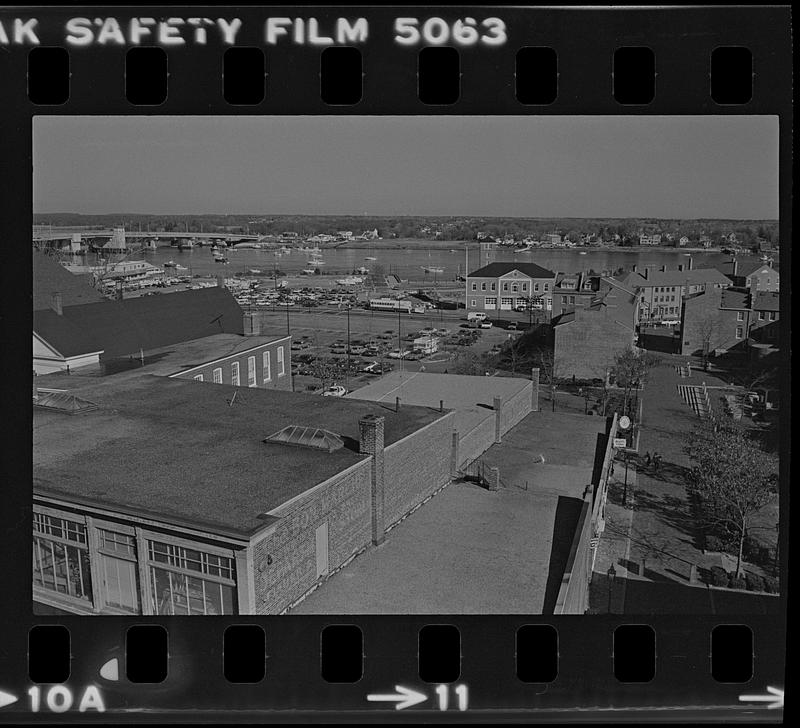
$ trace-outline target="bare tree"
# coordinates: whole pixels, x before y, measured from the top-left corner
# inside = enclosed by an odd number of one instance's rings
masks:
[[[554,350],[548,347],[539,349],[536,356],[536,360],[540,370],[540,376],[544,382],[549,386],[552,411],[555,411],[556,382],[555,379],[555,367]]]
[[[644,385],[648,372],[661,361],[655,354],[639,352],[632,348],[628,348],[615,353],[614,362],[610,370],[615,382],[615,385],[623,390],[624,394],[622,414],[627,414],[631,395],[634,390],[638,391]]]
[[[320,380],[321,385],[323,389],[335,383],[344,374],[339,360],[328,357],[317,357],[312,361],[311,369],[314,377]]]
[[[695,464],[692,472],[691,485],[703,506],[703,527],[718,533],[733,546],[737,554],[736,574],[741,576],[744,541],[754,515],[777,497],[777,459],[760,449],[749,434],[741,427],[732,422],[719,426],[705,422],[701,428],[690,434],[684,449]]]
[[[708,313],[697,321],[694,328],[698,335],[702,346],[703,363],[704,369],[708,370],[708,361],[711,349],[721,330],[721,323],[718,314],[712,314]]]

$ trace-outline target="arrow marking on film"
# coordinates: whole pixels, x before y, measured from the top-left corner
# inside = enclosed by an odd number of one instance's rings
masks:
[[[784,691],[780,689],[767,686],[768,694],[756,695],[740,695],[739,700],[743,702],[768,702],[771,704],[767,706],[770,709],[783,708],[784,704]]]
[[[396,702],[395,709],[400,710],[407,708],[427,700],[427,696],[414,690],[399,685],[395,685],[396,694],[371,694],[367,696],[367,700],[371,702]]]
[[[9,693],[0,690],[0,708],[2,708],[12,704],[18,701],[17,697]]]

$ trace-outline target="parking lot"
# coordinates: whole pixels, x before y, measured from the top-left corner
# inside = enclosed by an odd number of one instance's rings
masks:
[[[331,307],[299,308],[276,307],[276,311],[264,310],[259,312],[262,333],[266,335],[283,335],[290,331],[293,338],[292,359],[296,392],[320,387],[319,368],[314,362],[320,359],[328,363],[336,362],[342,369],[336,382],[351,390],[380,376],[382,367],[387,371],[418,371],[424,366],[426,371],[444,372],[452,358],[460,351],[484,352],[502,344],[513,333],[497,327],[486,329],[467,328],[465,312],[431,310],[425,315],[351,309],[349,316],[351,369],[345,373],[347,357],[348,315],[346,310]],[[406,351],[414,347],[413,339],[425,337],[436,343],[436,351],[422,355],[412,354],[412,358],[398,358],[398,348]],[[359,371],[372,364],[372,372]]]

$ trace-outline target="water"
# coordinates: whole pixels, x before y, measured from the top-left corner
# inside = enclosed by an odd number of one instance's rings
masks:
[[[319,269],[325,274],[348,275],[361,266],[370,269],[379,264],[387,274],[392,272],[405,280],[434,282],[434,274],[423,272],[422,267],[434,266],[444,268],[444,272],[435,274],[437,282],[452,281],[465,271],[464,243],[452,242],[451,248],[393,249],[377,247],[323,249],[321,255],[325,262]],[[644,265],[667,266],[667,270],[675,270],[680,263],[687,263],[689,256],[680,250],[588,250],[582,255],[579,250],[557,249],[542,249],[519,253],[501,249],[481,253],[473,243],[469,251],[469,270],[473,271],[489,262],[505,261],[532,262],[550,270],[570,273],[593,270],[597,272],[613,271],[621,267],[629,269],[635,264],[641,269]],[[267,274],[275,268],[287,274],[299,274],[303,269],[316,267],[308,264],[310,253],[296,249],[277,257],[271,250],[241,249],[227,251],[228,265],[216,263],[209,247],[196,248],[181,251],[174,247],[162,246],[155,250],[132,256],[163,267],[164,262],[172,261],[187,268],[186,274],[212,276],[222,272],[228,277],[256,268]],[[692,252],[693,268],[715,267],[731,259],[730,255],[717,252]],[[757,258],[739,255],[740,264]],[[87,256],[87,263],[94,263],[93,256]],[[367,256],[376,257],[376,261],[364,260]]]

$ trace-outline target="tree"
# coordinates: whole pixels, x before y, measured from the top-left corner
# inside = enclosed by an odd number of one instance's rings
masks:
[[[702,350],[704,369],[708,369],[708,359],[712,346],[721,330],[721,324],[718,314],[713,314],[709,313],[698,320],[695,326],[695,330],[699,337],[702,346]]]
[[[550,390],[551,408],[555,412],[555,400],[556,390],[554,350],[551,348],[542,348],[537,351],[536,359],[537,365],[540,370],[540,380],[549,386]]]
[[[494,368],[491,358],[487,353],[478,353],[469,351],[465,351],[456,355],[452,367],[453,372],[457,374],[472,375],[484,375],[489,372]]]
[[[327,357],[317,357],[312,361],[311,369],[314,377],[320,380],[321,385],[324,389],[333,384],[343,376],[343,370],[340,361],[336,359]]]
[[[744,541],[754,515],[777,497],[777,461],[758,447],[745,429],[731,421],[719,426],[705,420],[704,425],[690,435],[685,450],[695,465],[692,471],[691,486],[703,506],[703,526],[717,532],[736,549],[737,557],[736,575],[741,575]]]
[[[650,353],[641,353],[630,347],[617,352],[614,357],[614,362],[610,370],[616,386],[624,390],[623,413],[627,415],[631,392],[638,390],[644,386],[648,372],[661,361],[658,356]]]

